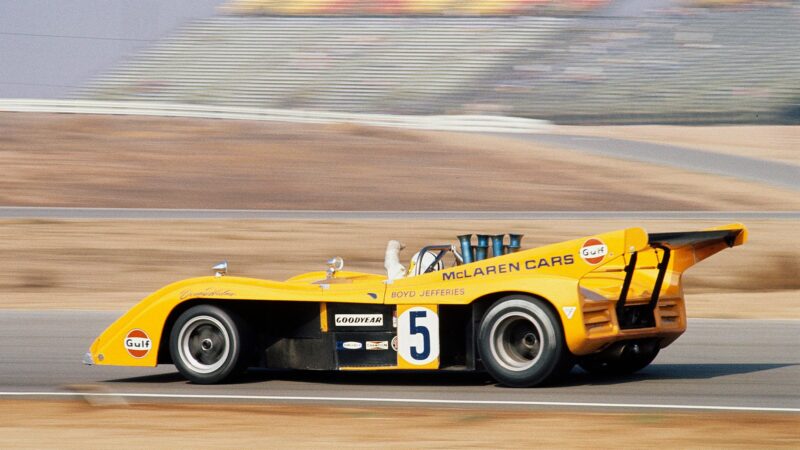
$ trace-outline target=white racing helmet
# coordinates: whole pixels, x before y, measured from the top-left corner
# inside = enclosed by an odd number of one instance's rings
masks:
[[[423,256],[421,264],[418,268],[417,263],[419,255],[419,252],[415,253],[412,257],[409,265],[408,276],[414,276],[426,273],[436,259],[436,253],[427,250]],[[433,271],[443,270],[444,266],[444,263],[441,259],[433,265]]]

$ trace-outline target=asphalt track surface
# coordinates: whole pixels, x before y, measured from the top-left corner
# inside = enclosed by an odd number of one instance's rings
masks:
[[[367,404],[424,404],[456,405],[460,407],[604,409],[629,408],[771,410],[800,414],[800,321],[729,320],[691,319],[687,333],[662,352],[653,364],[636,375],[619,378],[592,378],[577,368],[559,385],[544,388],[514,389],[497,386],[484,375],[459,372],[301,372],[252,370],[237,384],[207,386],[193,385],[182,379],[171,365],[148,368],[84,366],[80,360],[94,338],[121,313],[110,312],[50,311],[44,312],[0,311],[0,353],[3,359],[0,365],[0,398],[69,395],[76,391],[123,393],[144,398],[174,400],[182,398],[213,402],[300,402],[360,405]]]
[[[236,210],[214,209],[154,209],[132,208],[83,208],[61,207],[0,207],[0,219],[29,219],[124,220],[132,219],[151,220],[191,220],[222,219],[226,220],[247,219],[272,220],[587,220],[591,219],[646,220],[727,220],[731,221],[752,220],[800,220],[800,211],[608,211],[584,212],[562,211],[333,211],[311,210]]]
[[[732,155],[664,144],[650,143],[603,137],[594,137],[552,134],[531,134],[527,135],[509,134],[503,136],[554,145],[571,150],[584,152],[622,159],[631,160],[732,177],[759,182],[779,187],[800,190],[800,166],[781,162]]]

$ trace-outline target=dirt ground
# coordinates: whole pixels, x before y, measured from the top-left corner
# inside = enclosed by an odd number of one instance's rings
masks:
[[[629,140],[669,144],[713,151],[720,153],[785,162],[800,166],[800,126],[706,126],[702,127],[652,125],[640,126],[614,126],[594,127],[560,126],[555,131],[560,133],[618,138]]]
[[[598,412],[454,409],[436,408],[342,407],[306,405],[156,404],[136,404],[125,406],[93,406],[83,402],[30,401],[0,400],[0,446],[19,448],[359,448],[561,448],[642,448],[709,449],[798,448],[800,444],[800,415],[730,413]]]
[[[800,196],[795,192],[728,178],[571,152],[511,139],[474,135],[382,129],[350,125],[309,125],[155,117],[0,113],[0,206],[54,206],[265,209],[408,210],[781,210],[800,208]]]
[[[0,274],[0,308],[29,309],[59,309],[124,310],[163,285],[184,278],[211,274],[210,266],[224,259],[230,262],[230,274],[280,280],[305,271],[324,270],[327,258],[338,255],[344,257],[346,269],[384,274],[383,257],[388,239],[399,239],[408,245],[401,257],[408,258],[425,244],[456,243],[456,235],[466,233],[524,233],[523,249],[631,226],[643,226],[651,232],[700,229],[722,224],[708,221],[499,221],[320,221],[198,220],[194,221],[38,220],[0,220],[0,252],[6,264]],[[798,221],[749,221],[750,241],[743,246],[724,251],[691,269],[685,277],[688,310],[691,317],[752,318],[800,318],[800,241],[797,237]]]

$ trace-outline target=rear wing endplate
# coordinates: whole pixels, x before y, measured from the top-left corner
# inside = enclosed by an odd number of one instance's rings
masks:
[[[648,234],[648,246],[639,250],[658,249],[662,250],[663,254],[657,266],[658,272],[647,309],[651,312],[655,310],[673,252],[680,251],[691,251],[693,255],[692,264],[697,262],[727,247],[731,247],[743,244],[747,238],[747,228],[741,224],[731,224],[720,227],[699,231],[658,233]],[[624,269],[625,275],[621,292],[616,307],[618,317],[623,317],[626,301],[635,270],[639,251],[633,251]]]

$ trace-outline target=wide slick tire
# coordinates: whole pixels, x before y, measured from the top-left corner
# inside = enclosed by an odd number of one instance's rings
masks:
[[[537,298],[521,295],[511,295],[503,298],[494,303],[485,313],[480,325],[478,340],[478,351],[484,366],[488,372],[497,382],[512,387],[530,387],[553,381],[553,377],[563,375],[571,366],[570,354],[563,339],[563,329],[559,318],[546,302]]]
[[[233,312],[211,305],[199,305],[190,308],[180,315],[172,328],[170,335],[170,351],[173,362],[180,373],[191,382],[199,384],[211,384],[229,381],[244,372],[249,362],[247,357],[249,348],[247,328],[243,320]]]

